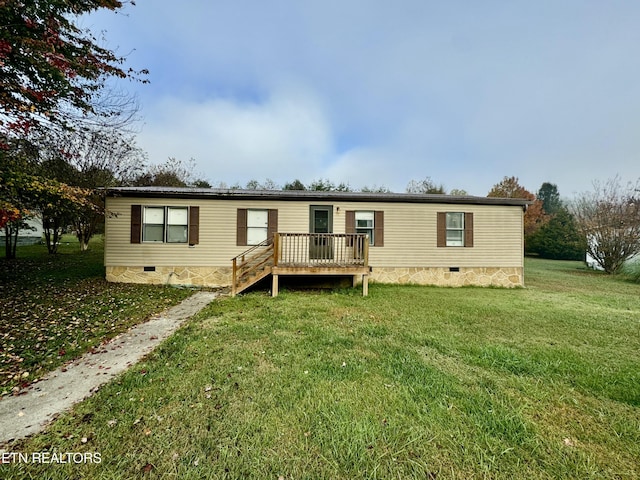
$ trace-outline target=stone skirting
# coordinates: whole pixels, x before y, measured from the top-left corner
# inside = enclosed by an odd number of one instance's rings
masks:
[[[232,267],[155,267],[155,271],[144,271],[144,267],[136,267],[106,266],[106,277],[107,281],[114,282],[148,284],[187,285],[210,287],[214,287],[229,286],[232,282]]]
[[[382,283],[431,285],[455,287],[468,286],[483,286],[516,287],[524,286],[523,268],[513,267],[478,267],[468,268],[460,267],[458,272],[452,271],[448,268],[426,267],[373,267],[369,277],[371,281]]]
[[[370,281],[381,283],[431,285],[455,287],[468,286],[482,286],[519,287],[524,285],[523,268],[511,267],[482,267],[468,268],[460,267],[459,272],[452,271],[448,268],[426,267],[373,267],[369,277]],[[144,267],[106,267],[106,280],[113,282],[150,284],[185,285],[212,287],[230,286],[232,281],[232,267],[155,267],[155,271],[144,271]]]

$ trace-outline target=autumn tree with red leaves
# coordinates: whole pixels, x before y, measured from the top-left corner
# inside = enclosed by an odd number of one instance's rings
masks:
[[[52,180],[45,174],[38,175],[39,150],[43,147],[34,143],[33,139],[47,137],[46,133],[77,127],[78,119],[93,117],[109,117],[114,114],[113,103],[102,103],[105,81],[110,78],[145,80],[146,70],[134,71],[123,67],[125,59],[100,46],[89,30],[77,26],[78,17],[103,9],[117,11],[122,8],[124,2],[116,0],[5,0],[0,2],[0,154],[0,217],[6,219],[5,229],[38,207],[42,210],[57,205],[66,210],[70,208],[69,202],[84,206],[83,191]],[[44,206],[37,203],[46,198],[47,202]]]
[[[11,127],[11,124],[31,124],[48,121],[56,124],[65,123],[67,113],[74,111],[94,112],[94,100],[104,85],[105,79],[110,77],[127,78],[139,78],[145,71],[136,72],[123,69],[124,59],[115,55],[112,51],[99,46],[96,38],[87,30],[79,28],[75,23],[79,16],[103,9],[116,11],[122,7],[122,2],[115,0],[33,0],[26,2],[22,0],[4,0],[0,5],[0,102],[5,118],[2,125]]]

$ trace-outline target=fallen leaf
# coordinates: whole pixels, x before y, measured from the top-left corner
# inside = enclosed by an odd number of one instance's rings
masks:
[[[154,466],[152,464],[148,463],[142,468],[143,473],[144,472],[147,473],[153,470]]]

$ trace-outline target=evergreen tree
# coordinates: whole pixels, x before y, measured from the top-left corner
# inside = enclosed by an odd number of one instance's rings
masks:
[[[531,235],[527,237],[527,252],[537,254],[542,258],[565,260],[585,260],[586,240],[580,233],[577,227],[574,217],[570,214],[566,208],[561,207],[550,219],[535,232]]]
[[[537,194],[537,199],[543,201],[543,208],[545,213],[550,215],[556,213],[562,209],[562,202],[560,199],[560,195],[558,191],[557,185],[548,182],[544,182],[541,186]]]

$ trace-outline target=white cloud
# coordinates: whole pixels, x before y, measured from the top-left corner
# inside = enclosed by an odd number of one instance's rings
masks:
[[[151,85],[137,85],[147,123],[139,142],[156,162],[171,156],[196,159],[199,167],[210,179],[231,182],[270,178],[282,183],[297,178],[307,182],[321,177],[357,186],[377,184],[402,191],[409,180],[429,177],[449,188],[462,188],[481,196],[505,176],[517,175],[526,187],[535,191],[543,181],[557,182],[562,194],[589,189],[592,179],[620,175],[633,180],[639,176],[640,70],[635,60],[640,34],[640,7],[633,3],[606,4],[574,0],[506,3],[493,1],[455,3],[408,0],[401,4],[389,2],[277,1],[258,3],[187,0],[178,8],[165,0],[153,0],[128,9],[129,16],[108,16],[106,37],[124,53],[136,47],[130,58],[134,67],[151,69]]]
[[[323,164],[332,153],[332,133],[321,104],[312,94],[299,88],[287,87],[275,92],[263,100],[250,102],[231,99],[214,99],[202,102],[187,101],[176,98],[167,98],[155,104],[151,111],[146,112],[147,124],[140,137],[140,144],[150,152],[151,161],[160,162],[170,156],[184,159],[195,158],[199,168],[212,181],[239,182],[243,183],[252,178],[262,180],[266,178],[291,180],[296,177],[306,176],[311,172],[321,172]]]

